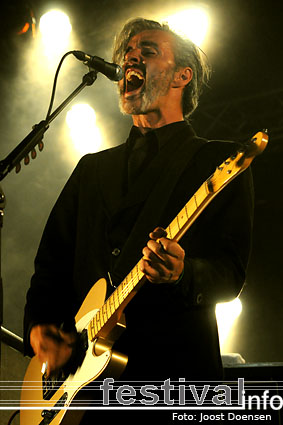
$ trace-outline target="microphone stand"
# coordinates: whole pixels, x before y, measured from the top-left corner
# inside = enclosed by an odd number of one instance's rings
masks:
[[[3,225],[3,221],[4,211],[6,201],[4,193],[0,184],[0,260],[1,258],[1,233]],[[1,260],[0,262],[0,329],[1,329],[3,322],[3,286],[2,282],[1,265]],[[1,331],[0,333],[0,366],[1,364]]]
[[[84,75],[81,83],[59,106],[55,111],[39,123],[33,126],[33,129],[19,144],[6,158],[0,161],[0,180],[1,182],[14,167],[17,173],[20,169],[20,163],[24,158],[26,165],[29,161],[29,153],[31,152],[32,157],[35,157],[35,148],[37,144],[41,151],[43,147],[42,140],[46,131],[49,127],[49,125],[70,102],[87,86],[91,86],[95,81],[97,77],[97,71],[93,70]],[[5,202],[5,196],[0,185],[0,327],[2,327],[3,321],[3,287],[1,273],[1,232],[3,225],[3,221]],[[1,363],[1,331],[0,333],[0,365]]]

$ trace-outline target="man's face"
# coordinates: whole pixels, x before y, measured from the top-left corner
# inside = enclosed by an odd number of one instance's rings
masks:
[[[145,114],[149,112],[157,110],[169,100],[170,95],[169,91],[175,70],[175,63],[173,51],[173,40],[171,34],[160,30],[146,30],[132,37],[129,42],[125,54],[123,67],[125,74],[124,78],[119,82],[120,96],[120,105],[123,112],[129,114],[134,115]]]

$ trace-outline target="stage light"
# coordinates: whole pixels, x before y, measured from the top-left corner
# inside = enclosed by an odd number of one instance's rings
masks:
[[[72,30],[72,27],[68,16],[64,13],[58,10],[51,10],[43,15],[40,19],[39,28],[45,49],[45,53],[48,57],[52,57],[61,55],[64,50],[68,47],[70,35]]]
[[[89,153],[93,153],[98,151],[102,143],[102,138],[101,133],[96,123],[96,115],[94,109],[90,105],[86,104],[75,104],[67,113],[66,120],[69,130],[71,139],[73,140],[75,150],[81,155]]]
[[[225,352],[229,351],[229,338],[231,336],[235,322],[241,313],[242,309],[242,304],[239,298],[235,298],[232,302],[222,303],[217,304],[216,309],[216,315],[218,327],[221,352]]]
[[[201,47],[203,44],[209,28],[209,19],[208,14],[206,10],[202,8],[191,8],[181,11],[162,19],[162,20],[167,22],[171,29],[177,33],[190,39],[198,46]]]

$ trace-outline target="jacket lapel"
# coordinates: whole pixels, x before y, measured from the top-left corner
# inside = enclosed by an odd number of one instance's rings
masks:
[[[114,215],[115,211],[121,206],[121,201],[124,197],[127,189],[126,185],[127,179],[127,162],[126,143],[113,148],[99,153],[100,157],[98,161],[98,177],[100,193],[104,203],[104,208],[106,213],[109,218]]]

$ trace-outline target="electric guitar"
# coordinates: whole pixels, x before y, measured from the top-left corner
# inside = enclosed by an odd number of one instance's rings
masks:
[[[106,286],[106,279],[100,279],[90,290],[75,318],[79,339],[79,350],[80,354],[74,372],[70,373],[62,371],[55,377],[48,379],[37,356],[32,358],[25,375],[21,393],[20,425],[50,425],[78,424],[84,411],[72,408],[79,401],[83,407],[86,386],[98,378],[103,379],[107,377],[119,378],[127,363],[127,357],[121,353],[117,352],[112,349],[114,343],[125,328],[125,323],[123,311],[125,307],[141,287],[146,279],[140,269],[140,260],[105,302]],[[204,209],[221,190],[238,175],[248,168],[254,158],[264,150],[268,142],[268,137],[265,131],[258,133],[241,149],[221,164],[215,171],[200,187],[166,229],[168,237],[178,242]]]

